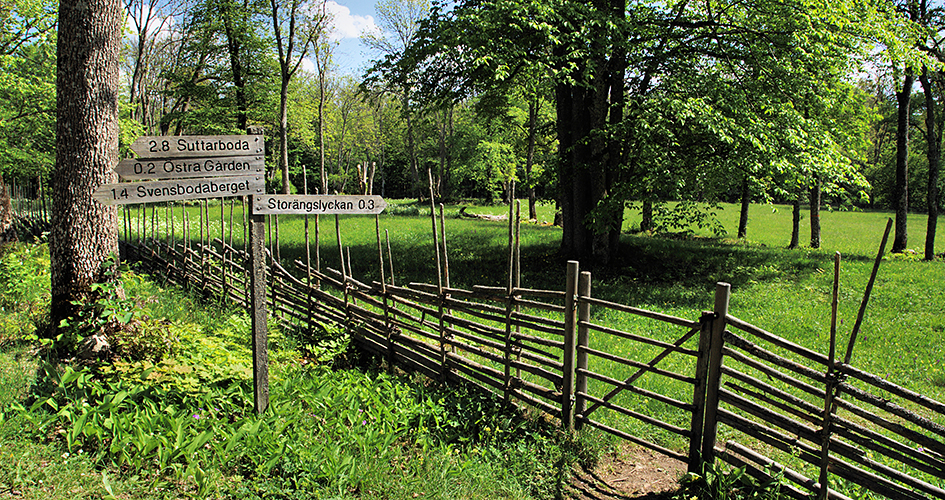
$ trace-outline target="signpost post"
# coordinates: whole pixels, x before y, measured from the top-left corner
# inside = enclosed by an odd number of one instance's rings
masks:
[[[265,151],[263,135],[234,135],[230,136],[147,136],[138,138],[130,147],[139,157],[120,161],[115,170],[122,179],[142,181],[103,185],[93,193],[93,197],[104,204],[113,205],[238,196],[265,194],[264,167]],[[250,257],[252,336],[253,362],[254,408],[257,413],[263,413],[269,404],[266,294],[264,248],[264,225],[261,215],[250,214],[250,241],[252,249]]]
[[[382,197],[374,195],[271,195],[265,193],[264,168],[265,151],[263,135],[233,135],[229,136],[146,136],[137,139],[131,146],[139,158],[122,160],[115,169],[122,179],[138,181],[103,185],[92,194],[102,204],[115,205],[250,195],[249,231],[250,255],[250,272],[254,399],[254,410],[261,415],[269,404],[265,251],[264,246],[265,233],[264,214],[380,214],[388,205]]]

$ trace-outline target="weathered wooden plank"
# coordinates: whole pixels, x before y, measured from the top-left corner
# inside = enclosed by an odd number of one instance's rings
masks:
[[[212,136],[140,136],[129,147],[141,158],[213,157],[224,156],[265,156],[265,146],[264,135],[215,135]]]

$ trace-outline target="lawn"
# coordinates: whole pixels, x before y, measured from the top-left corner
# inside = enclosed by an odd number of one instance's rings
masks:
[[[588,459],[599,444],[589,435],[574,443],[539,424],[504,412],[496,401],[466,397],[457,399],[415,378],[394,378],[369,370],[329,370],[327,362],[299,370],[292,332],[273,333],[274,360],[287,366],[274,370],[273,401],[300,401],[300,405],[276,405],[281,414],[258,420],[249,415],[245,369],[248,358],[245,315],[224,305],[205,308],[187,295],[166,295],[158,284],[131,286],[149,317],[169,319],[181,347],[172,364],[154,368],[139,364],[122,368],[136,382],[113,387],[122,376],[107,377],[82,389],[99,405],[93,412],[67,396],[84,377],[42,389],[31,344],[32,327],[43,320],[43,293],[35,292],[44,260],[41,251],[21,254],[5,270],[0,364],[1,403],[12,408],[0,413],[0,446],[13,452],[0,468],[0,488],[32,498],[108,497],[110,488],[120,498],[166,498],[210,494],[226,497],[288,495],[304,486],[326,497],[395,498],[423,493],[429,498],[549,498],[560,490],[564,464]],[[844,351],[889,213],[823,211],[823,249],[786,250],[792,215],[788,206],[752,206],[747,241],[733,239],[738,207],[726,204],[717,215],[729,234],[720,238],[702,231],[668,236],[626,233],[618,257],[611,266],[593,268],[595,297],[693,319],[712,306],[715,282],[732,283],[730,313],[802,345],[826,353],[835,251],[842,254],[840,301],[840,352]],[[945,400],[945,354],[939,341],[945,331],[945,260],[922,262],[917,256],[886,253],[854,353],[853,364],[935,399]],[[379,280],[378,231],[385,254],[389,234],[396,283],[437,281],[429,208],[396,201],[379,219],[348,216],[319,218],[320,265],[339,268],[338,231],[355,276],[362,281]],[[506,223],[459,218],[460,205],[445,207],[451,283],[455,286],[506,285],[508,277],[508,229]],[[136,463],[104,440],[94,426],[69,431],[83,412],[100,414],[99,423],[110,422],[104,396],[125,391],[130,402],[154,401],[155,412],[133,410],[150,423],[163,413],[157,435],[182,432],[183,443],[158,443]],[[550,225],[553,206],[539,206],[539,223],[524,223],[521,229],[523,287],[564,289],[564,263],[556,255],[561,230]],[[191,449],[187,447],[207,437],[199,423],[216,392],[191,391],[210,383],[234,402],[220,434]],[[305,256],[303,217],[280,217],[278,251],[286,265]],[[238,204],[230,224],[229,205],[210,204],[210,236],[242,244],[242,214]],[[673,341],[680,333],[616,314],[594,311],[594,322]],[[161,208],[144,216],[128,211],[128,226],[164,239],[169,231]],[[168,377],[177,402],[169,406],[144,379],[156,372]],[[382,391],[388,396],[372,403],[377,430],[359,413],[329,411],[333,408],[364,409],[363,401]],[[925,217],[913,214],[910,220],[910,248],[924,246]],[[366,450],[377,448],[381,433],[395,437],[390,452],[365,462]],[[311,433],[312,440],[293,444],[281,438],[289,427]],[[199,207],[186,206],[192,239],[199,239]],[[266,438],[245,444],[246,426],[265,426]],[[126,445],[148,447],[150,440],[127,432]],[[467,212],[503,214],[508,207],[470,207]],[[677,448],[681,444],[658,432],[648,437]],[[242,371],[194,370],[195,366],[242,367]],[[359,401],[333,401],[331,393],[352,393]],[[173,233],[178,237],[184,232],[178,205]],[[326,443],[345,439],[353,445],[329,450]],[[246,455],[230,455],[235,445],[253,449]],[[622,345],[596,344],[598,348],[621,353]],[[945,228],[936,240],[939,251],[945,250]],[[128,421],[126,430],[144,426],[143,421]],[[626,227],[633,228],[635,214],[628,212]],[[91,443],[77,449],[70,439]],[[324,355],[339,354],[335,343]],[[316,241],[313,217],[309,239]],[[396,483],[396,493],[382,493]]]

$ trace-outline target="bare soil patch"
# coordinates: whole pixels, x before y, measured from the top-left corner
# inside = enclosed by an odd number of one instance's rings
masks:
[[[686,464],[682,462],[650,450],[628,444],[603,457],[592,470],[580,469],[574,471],[574,475],[568,492],[569,498],[576,500],[668,500],[680,489],[678,479],[686,473]]]

